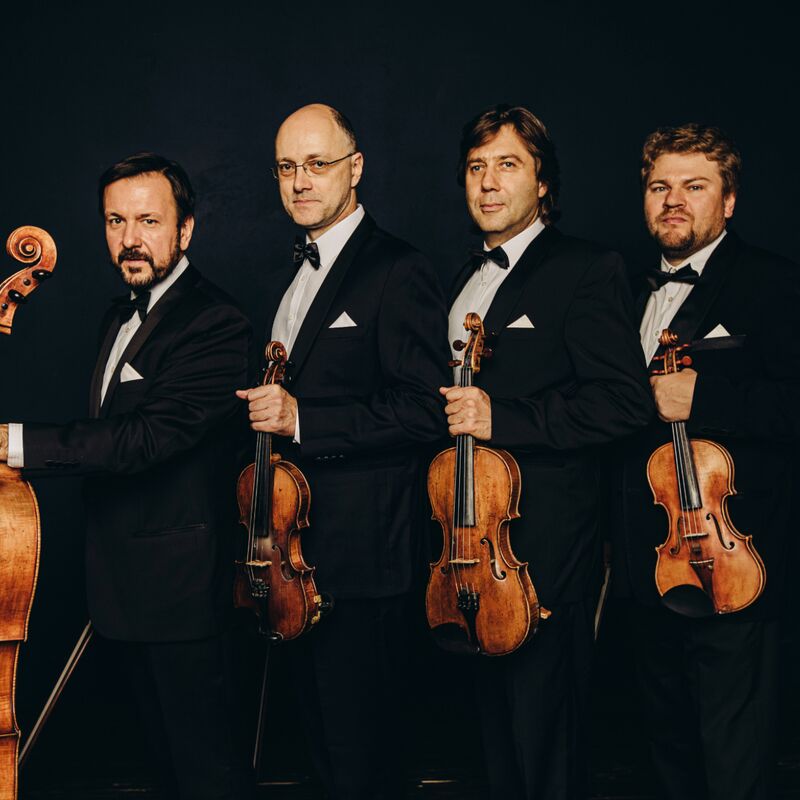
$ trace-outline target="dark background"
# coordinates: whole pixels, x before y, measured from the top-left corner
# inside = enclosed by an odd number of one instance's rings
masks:
[[[4,14],[0,47],[4,140],[0,202],[0,238],[24,223],[43,227],[54,236],[60,253],[54,277],[18,312],[13,335],[0,339],[0,420],[65,421],[84,414],[100,316],[121,286],[107,259],[95,188],[97,176],[112,162],[141,149],[155,150],[184,164],[199,196],[197,226],[189,255],[204,273],[239,299],[259,332],[265,327],[260,301],[276,268],[288,260],[293,232],[269,172],[274,134],[284,116],[307,102],[324,101],[343,110],[355,124],[366,165],[359,198],[383,227],[415,244],[434,259],[446,285],[471,241],[462,193],[455,180],[458,137],[464,121],[487,106],[502,101],[526,105],[544,120],[557,144],[562,167],[562,231],[603,242],[622,252],[633,271],[658,258],[642,224],[637,162],[643,137],[657,126],[695,120],[719,124],[737,139],[746,165],[733,225],[744,238],[790,257],[796,257],[798,164],[795,104],[798,97],[796,18],[765,3],[736,5],[527,3],[462,4],[245,3],[233,0],[213,4],[31,4]],[[84,623],[81,514],[78,482],[64,480],[37,484],[44,529],[39,587],[18,675],[18,716],[28,730]],[[126,693],[99,649],[81,666],[24,777],[30,786],[63,783],[78,772],[117,777],[135,773],[143,759]],[[613,613],[599,648],[596,780],[620,769],[642,793],[647,775],[636,740],[625,629]],[[465,775],[479,781],[476,736],[456,735],[435,705],[421,735],[418,775]],[[797,692],[788,688],[781,739],[782,757],[797,760]],[[303,754],[268,758],[264,774],[277,778],[305,772]],[[444,671],[433,656],[423,697],[447,698]],[[797,667],[798,643],[792,630],[786,636],[787,673]],[[255,692],[254,656],[243,674],[243,694]],[[242,633],[241,650],[258,656],[258,647]],[[2,278],[17,268],[8,258],[0,267]],[[273,733],[278,751],[287,736]]]

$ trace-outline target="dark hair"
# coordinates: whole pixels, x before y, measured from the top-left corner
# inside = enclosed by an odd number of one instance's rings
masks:
[[[668,153],[702,153],[707,159],[717,163],[722,178],[724,195],[736,194],[738,190],[742,163],[740,153],[733,140],[717,127],[703,125],[696,123],[689,123],[681,126],[659,128],[647,137],[643,146],[641,170],[642,189],[645,190],[651,172],[657,158]]]
[[[458,182],[464,186],[468,154],[473,149],[480,146],[493,137],[506,125],[510,125],[524,142],[529,152],[535,160],[538,180],[545,185],[547,190],[540,203],[540,212],[543,223],[549,224],[558,218],[557,205],[560,186],[560,171],[554,145],[544,124],[529,110],[521,106],[511,106],[507,104],[500,104],[487,109],[468,122],[462,129],[458,170]]]
[[[336,109],[331,107],[331,112],[335,122],[345,135],[353,152],[357,151],[357,143],[355,131],[353,126],[349,119],[346,116]]]
[[[119,180],[149,173],[158,173],[164,175],[171,185],[176,206],[179,228],[187,217],[194,216],[195,202],[195,195],[187,173],[178,163],[151,152],[140,152],[123,159],[106,170],[99,178],[98,187],[100,213],[104,215],[104,192],[107,186]]]

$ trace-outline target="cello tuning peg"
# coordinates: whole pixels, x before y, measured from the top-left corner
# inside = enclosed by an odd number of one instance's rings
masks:
[[[466,347],[466,343],[460,340],[457,340],[453,342],[453,347],[456,351],[460,351],[464,349]]]
[[[451,360],[448,362],[448,366],[452,368],[463,365],[462,364],[462,360]]]

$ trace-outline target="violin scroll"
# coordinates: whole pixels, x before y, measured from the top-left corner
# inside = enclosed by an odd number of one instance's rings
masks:
[[[56,243],[47,232],[35,226],[23,226],[14,230],[7,239],[6,249],[9,255],[17,261],[28,266],[12,275],[0,284],[0,333],[10,334],[17,305],[25,304],[28,295],[34,291],[40,283],[50,277],[55,266],[57,255]]]
[[[677,334],[667,328],[663,330],[659,338],[659,342],[665,349],[663,354],[654,356],[653,361],[661,361],[663,365],[663,369],[655,369],[651,370],[651,374],[655,376],[677,373],[684,368],[692,365],[693,361],[690,355],[684,352],[689,348],[690,344],[677,344],[679,340]]]

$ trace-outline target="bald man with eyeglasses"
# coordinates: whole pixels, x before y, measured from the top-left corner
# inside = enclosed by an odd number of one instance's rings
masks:
[[[429,262],[411,246],[379,229],[357,200],[356,191],[365,164],[350,123],[337,111],[325,105],[310,105],[287,117],[277,133],[274,173],[286,212],[305,231],[287,257],[287,268],[272,282],[277,289],[269,304],[270,338],[284,343],[289,355],[284,387],[268,386],[238,392],[249,404],[252,429],[286,437],[275,448],[304,472],[311,490],[310,528],[303,531],[302,547],[307,562],[315,566],[317,587],[334,598],[334,610],[307,634],[284,646],[298,684],[312,755],[328,797],[338,800],[374,800],[404,797],[402,725],[410,591],[425,567],[418,559],[418,536],[428,528],[424,478],[432,444],[447,436],[439,387],[448,379],[447,314],[438,280]]]

